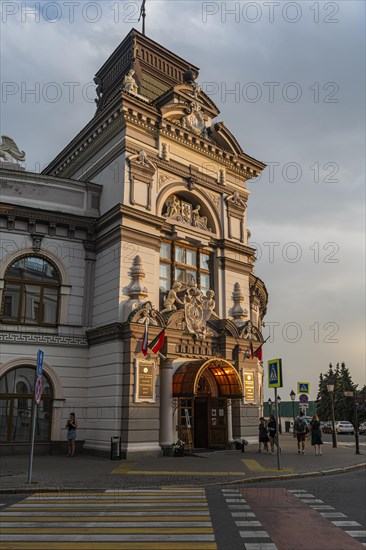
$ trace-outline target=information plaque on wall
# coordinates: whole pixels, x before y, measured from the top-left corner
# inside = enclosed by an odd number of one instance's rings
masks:
[[[155,365],[153,361],[138,361],[136,365],[136,382],[135,401],[138,402],[144,401],[147,402],[155,402]]]
[[[254,373],[250,372],[245,372],[244,375],[244,394],[245,402],[248,403],[254,403],[255,401],[255,394],[254,377]]]

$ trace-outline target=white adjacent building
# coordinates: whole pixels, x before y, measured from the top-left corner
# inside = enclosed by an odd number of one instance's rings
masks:
[[[97,111],[94,117],[41,174],[29,173],[9,160],[24,158],[12,140],[5,138],[1,147],[1,244],[0,289],[1,297],[0,444],[4,452],[23,452],[29,438],[37,349],[45,350],[43,375],[44,389],[36,424],[37,452],[54,450],[66,438],[65,425],[69,412],[74,411],[79,422],[78,437],[86,452],[109,454],[111,437],[120,437],[123,457],[160,454],[179,438],[197,448],[225,448],[233,438],[257,434],[257,422],[262,410],[263,369],[259,359],[251,354],[263,341],[261,330],[268,299],[264,283],[254,274],[255,250],[249,246],[246,210],[249,196],[246,181],[260,174],[265,165],[246,154],[224,123],[217,120],[220,111],[197,83],[199,69],[133,29],[96,74]],[[149,344],[160,334],[161,351],[142,353],[143,335],[147,331]]]

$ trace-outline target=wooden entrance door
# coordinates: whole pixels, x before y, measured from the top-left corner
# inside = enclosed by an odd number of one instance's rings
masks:
[[[225,448],[227,443],[227,402],[226,398],[211,398],[209,406],[209,447]]]
[[[194,401],[194,448],[208,448],[209,444],[208,425],[208,398],[196,398]]]

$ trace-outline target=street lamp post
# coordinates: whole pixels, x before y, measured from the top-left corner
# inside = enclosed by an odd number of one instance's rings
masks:
[[[293,435],[294,439],[296,437],[295,428],[295,403],[296,393],[292,390],[290,394],[290,396],[292,403],[293,421]]]
[[[332,440],[333,448],[337,448],[337,441],[335,429],[335,423],[334,402],[334,388],[335,384],[333,379],[329,379],[327,385],[327,389],[330,396],[331,401],[332,419]]]
[[[279,429],[279,433],[282,434],[281,416],[280,406],[281,402],[281,397],[279,396],[277,396],[278,410],[278,417]]]

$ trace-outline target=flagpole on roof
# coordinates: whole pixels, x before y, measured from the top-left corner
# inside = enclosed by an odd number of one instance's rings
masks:
[[[146,5],[146,0],[143,0],[140,12],[140,16],[139,17],[138,22],[142,19],[142,34],[145,35],[145,26],[146,12],[146,8],[145,3]]]

